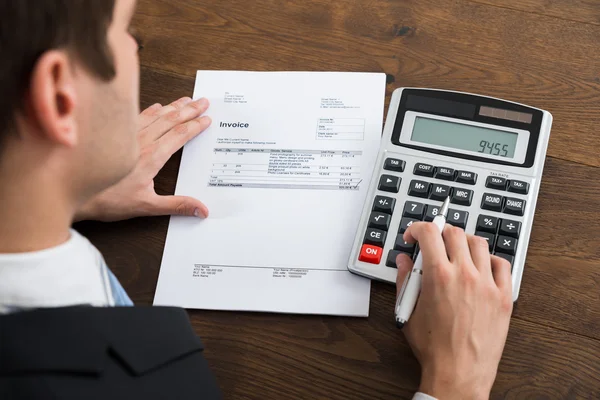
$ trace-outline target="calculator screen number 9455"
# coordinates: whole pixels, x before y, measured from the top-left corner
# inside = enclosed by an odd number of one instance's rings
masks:
[[[509,158],[514,158],[519,134],[510,131],[442,120],[417,116],[415,120],[411,137],[412,141],[436,145],[439,146],[476,152]]]
[[[479,152],[488,154],[493,155],[499,155],[504,157],[508,157],[508,149],[509,145],[497,142],[490,142],[485,140],[481,140],[479,144]]]

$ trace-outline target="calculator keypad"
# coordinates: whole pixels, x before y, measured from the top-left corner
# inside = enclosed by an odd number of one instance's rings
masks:
[[[465,189],[453,188],[450,202],[456,204],[462,205],[469,206],[471,205],[473,194],[473,190]]]
[[[496,253],[496,255],[507,260],[511,265],[512,268],[514,261],[514,256],[504,253]]]
[[[405,241],[402,234],[398,234],[396,238],[394,246],[394,250],[396,250],[407,253],[408,254],[413,254],[413,253],[415,249],[415,244],[413,243],[409,243]]]
[[[511,220],[507,219],[503,219],[501,223],[498,231],[500,235],[510,236],[518,239],[520,233],[521,227],[521,222]]]
[[[406,163],[405,161],[393,158],[387,158],[384,163],[384,169],[387,170],[398,172],[404,172],[405,167]]]
[[[488,188],[499,190],[505,190],[507,181],[505,178],[492,176],[488,176],[486,180],[486,182],[485,186]]]
[[[529,188],[529,183],[521,181],[515,180],[511,180],[508,186],[508,191],[510,192],[522,194],[528,194]]]
[[[503,196],[487,193],[483,193],[482,199],[481,208],[486,210],[495,211],[499,212],[502,211]]]
[[[446,220],[449,224],[465,229],[467,223],[469,212],[461,210],[449,209]]]
[[[372,209],[374,211],[378,211],[392,215],[394,209],[396,200],[390,197],[377,195],[375,198]]]
[[[429,192],[430,184],[426,182],[418,180],[412,180],[409,187],[408,194],[415,197],[427,198]]]
[[[379,247],[366,244],[362,244],[361,251],[359,257],[359,261],[361,261],[375,264],[379,264],[383,253],[383,249]]]
[[[438,216],[440,211],[440,207],[439,206],[427,205],[424,220],[428,222],[432,222],[436,216]]]
[[[488,249],[490,253],[492,253],[495,242],[495,235],[492,233],[480,231],[476,231],[474,235],[479,236],[485,239],[488,243]]]
[[[494,250],[495,255],[507,254],[511,256],[515,254],[518,242],[518,238],[521,230],[521,222],[508,219],[499,219],[499,218],[482,214],[478,218],[476,228],[475,235],[480,236],[488,240],[490,253]]]
[[[416,219],[421,220],[425,211],[425,207],[424,204],[416,202],[408,201],[405,204],[403,212],[403,217],[407,217]]]
[[[498,227],[498,217],[489,216],[481,214],[478,218],[476,227],[476,231],[488,232],[495,233]]]
[[[386,266],[393,268],[397,268],[397,265],[396,260],[399,254],[403,252],[395,250],[390,250],[388,253],[388,255],[386,261]]]
[[[413,171],[414,175],[417,175],[429,177],[433,177],[434,172],[434,168],[432,165],[421,163],[416,163]]]
[[[379,212],[372,212],[369,219],[368,227],[388,231],[391,219],[391,215]]]
[[[517,239],[505,236],[499,235],[497,238],[495,251],[501,253],[505,253],[510,255],[514,255],[516,251],[517,243]]]
[[[436,201],[443,201],[449,196],[451,188],[449,186],[445,185],[437,184],[433,184],[431,188],[431,191],[429,195],[429,198]]]
[[[402,234],[415,222],[421,221],[420,220],[420,218],[418,219],[406,217],[403,217],[401,220],[398,233]]]
[[[379,264],[383,257],[386,267],[396,268],[396,258],[402,252],[410,256],[414,254],[416,245],[404,241],[403,235],[410,226],[418,221],[432,221],[440,213],[440,206],[428,202],[443,202],[449,195],[451,204],[471,206],[474,195],[474,190],[454,186],[440,182],[428,182],[428,179],[411,179],[406,190],[409,196],[422,199],[424,202],[408,200],[404,203],[399,221],[393,218],[397,198],[403,179],[397,174],[406,171],[406,161],[397,158],[387,157],[383,165],[384,173],[379,176],[378,190],[393,193],[389,196],[375,195],[359,257],[360,261]],[[485,238],[488,243],[489,252],[506,259],[513,264],[523,223],[517,220],[482,214],[476,215],[475,235]],[[457,171],[448,167],[423,163],[415,163],[413,170],[414,175],[467,185],[476,185],[478,176],[475,172],[463,170]],[[526,200],[494,193],[488,192],[482,194],[480,209],[520,216],[524,215]],[[520,194],[527,194],[529,190],[528,182],[490,175],[486,177],[485,188]],[[457,208],[449,208],[446,223],[466,229],[469,218],[469,211]],[[383,255],[386,239],[389,247],[387,254]]]
[[[514,198],[506,198],[503,210],[504,213],[522,216],[524,215],[525,205],[526,204],[525,200]]]
[[[456,180],[457,182],[466,184],[475,185],[477,181],[477,174],[469,171],[458,171]]]
[[[382,191],[385,191],[394,193],[398,193],[401,181],[401,178],[391,175],[384,174],[380,178],[378,189]]]
[[[455,175],[455,170],[450,168],[440,167],[436,167],[438,168],[435,168],[434,178],[439,179],[451,181],[454,181]]]
[[[368,228],[366,232],[364,240],[364,244],[368,244],[376,246],[383,247],[384,245],[387,234],[387,232],[379,229],[372,228]]]

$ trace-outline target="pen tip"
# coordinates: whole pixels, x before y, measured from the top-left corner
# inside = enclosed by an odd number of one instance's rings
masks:
[[[448,196],[445,200],[442,206],[440,211],[440,215],[443,215],[445,219],[447,216],[450,201],[450,197]]]

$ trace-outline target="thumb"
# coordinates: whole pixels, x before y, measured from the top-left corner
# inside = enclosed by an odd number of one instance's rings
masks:
[[[153,211],[155,215],[172,215],[193,216],[201,218],[205,218],[208,217],[209,212],[207,207],[201,202],[193,197],[185,196],[157,196],[154,205]]]
[[[413,266],[413,261],[408,255],[404,253],[400,253],[397,257],[396,262],[398,271],[396,283],[397,291],[397,297],[400,293],[400,291]]]

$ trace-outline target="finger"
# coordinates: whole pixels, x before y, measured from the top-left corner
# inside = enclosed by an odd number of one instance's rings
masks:
[[[197,136],[209,127],[212,121],[209,116],[202,116],[204,117],[197,118],[177,126],[158,140],[156,148],[157,153],[154,158],[158,164],[156,165],[157,169],[156,172],[161,169],[171,156],[192,139]]]
[[[144,137],[144,141],[149,142],[157,140],[172,129],[178,126],[196,118],[203,114],[207,110],[209,105],[208,100],[203,98],[196,101],[189,102],[188,104],[180,108],[174,108],[173,110],[163,114],[152,123],[141,131],[140,134]],[[169,106],[163,108],[168,108]]]
[[[407,254],[402,253],[397,256],[396,262],[398,271],[396,280],[397,296],[400,294],[400,291],[413,266],[413,263],[411,259]]]
[[[443,239],[449,260],[454,263],[456,262],[460,263],[471,260],[469,248],[465,232],[460,228],[452,226],[447,226],[442,234]]]
[[[408,228],[404,234],[404,241],[411,243],[418,242],[423,259],[424,264],[429,265],[434,265],[438,266],[448,262],[448,258],[446,252],[444,242],[437,226],[432,223],[422,222],[415,222]]]
[[[205,218],[209,215],[208,208],[203,203],[193,197],[183,196],[158,196],[157,194],[152,203],[152,211],[153,215],[172,215],[193,216],[201,218]]]
[[[158,118],[158,114],[159,110],[163,108],[160,103],[155,103],[141,112],[138,119],[138,130],[142,130],[144,128],[149,125]]]
[[[471,235],[467,235],[467,239],[470,252],[471,258],[475,266],[483,276],[488,276],[486,277],[492,278],[491,269],[491,258],[489,252],[489,247],[488,243],[484,238],[477,236]]]
[[[510,263],[506,260],[500,257],[493,255],[491,258],[491,268],[494,280],[499,289],[504,292],[505,295],[512,296],[512,286],[511,271],[511,267]]]
[[[150,125],[154,122],[160,117],[168,113],[181,108],[188,104],[192,99],[186,96],[172,102],[168,105],[164,107],[157,103],[149,107],[140,114],[138,130],[142,131],[145,128]]]

